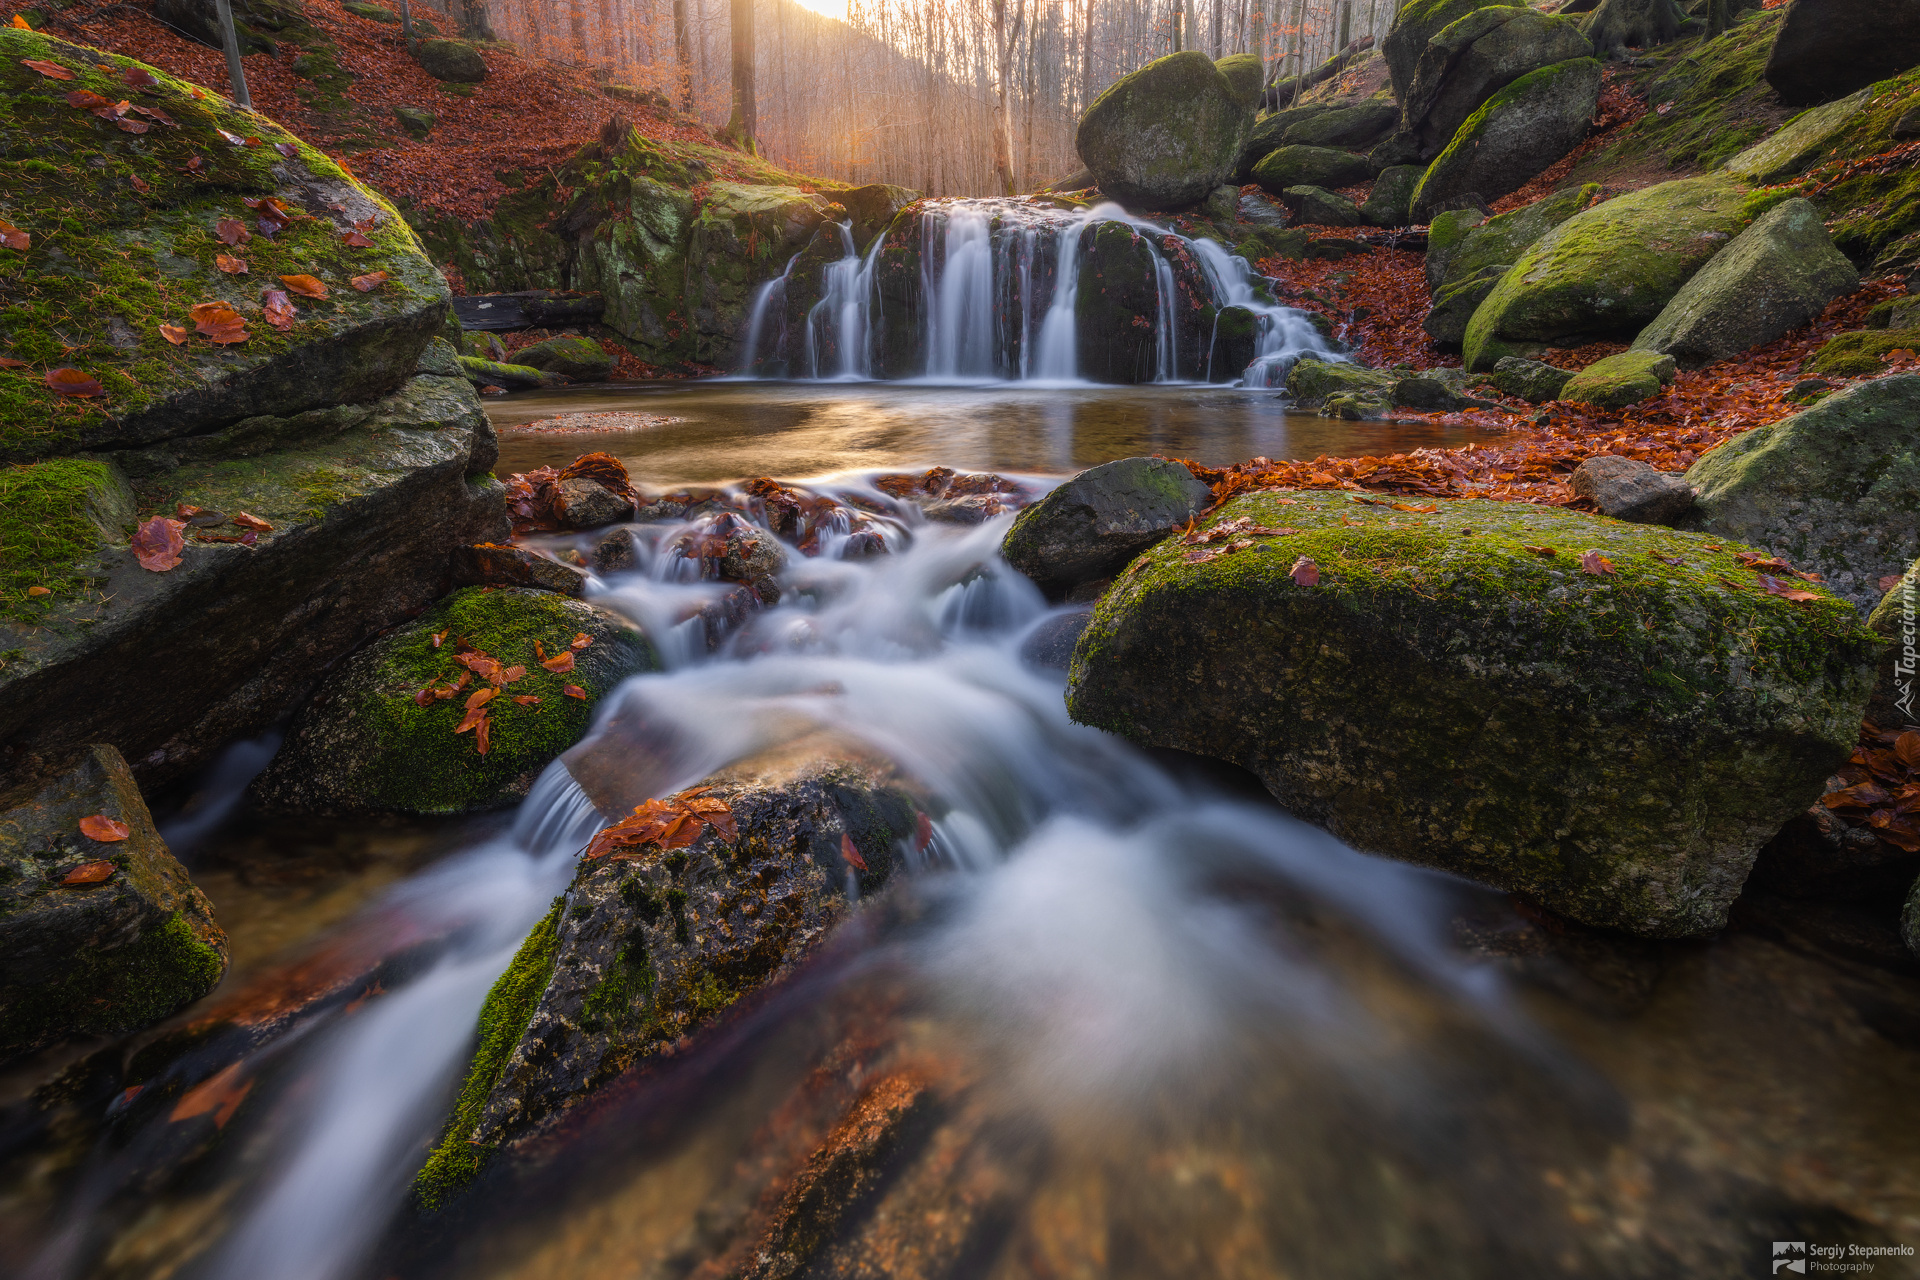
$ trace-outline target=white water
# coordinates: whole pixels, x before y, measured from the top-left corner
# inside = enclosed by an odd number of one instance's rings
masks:
[[[651,795],[687,787],[721,766],[825,728],[887,755],[949,805],[928,853],[958,910],[914,944],[914,961],[932,1003],[993,1041],[1034,1107],[1097,1111],[1150,1088],[1186,1088],[1207,1076],[1245,1018],[1288,1027],[1308,1053],[1341,1054],[1374,1034],[1336,975],[1277,951],[1271,929],[1206,886],[1213,874],[1274,877],[1342,912],[1431,981],[1484,1004],[1478,977],[1445,956],[1437,876],[1352,853],[1327,836],[1267,810],[1192,789],[1119,740],[1068,721],[1058,673],[1033,670],[1018,656],[1023,638],[1055,611],[996,554],[1009,517],[968,530],[920,523],[911,511],[879,528],[896,554],[857,561],[805,556],[790,547],[780,606],[752,613],[714,655],[693,641],[667,643],[669,671],[632,679],[604,704],[647,735],[631,766]],[[479,1003],[526,933],[572,876],[575,852],[602,822],[557,763],[522,807],[512,835],[441,863],[397,890],[382,907],[457,928],[453,945],[423,973],[322,1036],[271,1134],[281,1133],[235,1227],[209,1253],[216,1280],[328,1280],[355,1275],[397,1211],[470,1050]],[[640,568],[593,584],[594,599],[628,614],[660,640],[719,585],[697,582],[698,564],[671,550],[680,526],[644,528]],[[72,1274],[46,1257],[35,1275]],[[843,491],[880,496],[857,480]]]
[[[1118,222],[1139,231],[1153,258],[1157,289],[1152,317],[1156,383],[1179,382],[1175,272],[1160,242],[1172,232],[1107,202],[1076,213],[1009,199],[936,201],[920,222],[921,378],[941,382],[1008,380],[1061,384],[1081,382],[1077,305],[1079,273],[1091,241],[1086,232],[1099,222]],[[819,301],[808,311],[804,366],[814,379],[864,379],[874,377],[873,337],[881,305],[874,273],[886,236],[877,236],[864,255],[857,253],[849,224],[841,224],[842,258],[823,267]],[[1215,370],[1210,350],[1205,380],[1265,387],[1303,352],[1337,359],[1303,312],[1259,299],[1258,278],[1247,263],[1212,240],[1179,238],[1199,259],[1214,306],[1244,305],[1259,317],[1259,349],[1243,379],[1233,370]],[[740,372],[745,377],[786,346],[785,309],[795,257],[780,277],[761,286],[750,308]],[[830,336],[834,359],[823,358]],[[1042,266],[1054,277],[1048,288]]]

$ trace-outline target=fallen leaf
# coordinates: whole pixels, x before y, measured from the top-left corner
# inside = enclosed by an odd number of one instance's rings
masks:
[[[527,695],[518,695],[511,698],[515,704],[525,706],[539,704],[540,700],[539,696]]]
[[[441,647],[450,629],[446,629],[438,633],[434,633],[431,637],[432,647],[437,650]]]
[[[188,332],[184,327],[163,322],[159,326],[160,333],[166,340],[175,345],[184,345],[188,339]]]
[[[924,812],[918,812],[916,818],[916,830],[914,846],[916,852],[924,851],[931,843],[933,836],[933,827],[931,817]]]
[[[103,882],[113,875],[115,869],[111,861],[99,860],[84,863],[70,870],[58,883],[62,886],[76,886]]]
[[[22,64],[34,70],[44,77],[60,80],[71,80],[75,78],[75,72],[63,66],[49,62],[30,59],[23,59]]]
[[[27,22],[23,15],[19,14],[15,14],[10,25],[17,29],[32,30],[31,24]]]
[[[60,367],[48,371],[44,376],[45,385],[59,395],[77,397],[94,397],[106,395],[105,389],[98,380],[78,370],[68,367]]]
[[[286,293],[280,290],[268,290],[263,292],[263,311],[264,317],[270,326],[282,331],[291,329],[297,318],[297,313]]]
[[[281,142],[275,144],[274,149],[287,158],[291,159],[298,157],[298,148],[291,143]]]
[[[171,570],[180,563],[185,541],[180,533],[186,522],[162,517],[156,517],[141,525],[131,541],[131,550],[141,567],[150,571],[161,572]]]
[[[563,686],[562,691],[563,695],[581,700],[587,700],[587,695],[584,689],[577,685],[570,684]]]
[[[1223,551],[1216,549],[1197,548],[1186,551],[1181,558],[1183,563],[1194,564],[1207,562],[1222,555]]]
[[[526,666],[516,664],[505,668],[502,673],[500,684],[509,685],[526,676]]]
[[[1762,570],[1784,572],[1792,572],[1792,566],[1783,559],[1767,557],[1756,552],[1740,552],[1735,555],[1744,566],[1758,571]]]
[[[166,113],[160,109],[141,105],[122,104],[129,110],[145,116],[165,126],[175,128],[180,126]]]
[[[119,130],[132,134],[139,135],[150,131],[152,126],[147,123],[123,118],[117,116],[109,117]],[[103,114],[99,111],[94,114]]]
[[[430,683],[412,696],[415,704],[423,707],[431,704],[435,700],[436,691],[433,685]]]
[[[490,746],[491,719],[483,718],[477,727],[475,740],[477,753],[482,756],[488,754]]]
[[[203,157],[197,155],[190,157],[185,167],[188,172],[196,174],[203,173],[206,167],[206,163]]]
[[[1823,805],[1829,809],[1870,808],[1887,802],[1892,798],[1891,794],[1875,782],[1867,781],[1828,794],[1822,798]]]
[[[302,296],[317,299],[324,299],[328,297],[328,286],[312,275],[299,275],[284,275],[279,278],[291,291]]]
[[[1898,736],[1893,745],[1895,756],[1910,770],[1920,770],[1920,732],[1906,731]]]
[[[9,357],[0,357],[0,369],[21,369],[31,367],[29,362]]]
[[[1760,585],[1767,593],[1790,601],[1801,602],[1815,601],[1822,598],[1819,594],[1793,585],[1781,579],[1764,574],[1759,577]]]
[[[1654,559],[1672,566],[1683,566],[1686,562],[1683,557],[1672,557],[1659,555],[1655,553],[1649,553],[1650,557]]]
[[[1439,510],[1436,504],[1426,504],[1392,503],[1392,510],[1419,513],[1434,513]]]
[[[130,835],[130,827],[126,823],[102,814],[95,814],[79,819],[80,832],[93,840],[104,843],[112,843],[127,840]]]
[[[241,510],[232,517],[232,523],[243,528],[259,533],[270,532],[275,528],[271,523]]]
[[[1883,592],[1891,590],[1900,584],[1904,576],[1900,574],[1883,575],[1878,581],[1877,586]]]
[[[1581,571],[1596,576],[1617,574],[1617,570],[1610,560],[1595,549],[1589,549],[1578,556],[1578,564]]]
[[[169,1124],[211,1114],[217,1128],[224,1128],[252,1088],[253,1080],[242,1078],[244,1062],[235,1062],[186,1093],[178,1101],[169,1116]]]
[[[121,76],[121,82],[131,88],[142,91],[149,91],[158,87],[159,82],[150,72],[140,67],[128,67]]]
[[[220,271],[229,274],[248,274],[248,265],[242,260],[226,254],[216,254],[216,265]]]
[[[570,648],[576,651],[583,650],[592,644],[592,638],[585,633],[578,633],[571,642]]]
[[[841,856],[844,861],[862,871],[868,871],[870,868],[851,841],[849,836],[843,832],[840,851]]]
[[[26,594],[30,596],[43,596],[52,594],[50,589],[43,586],[35,585],[27,588]]]
[[[217,221],[215,228],[215,237],[227,246],[234,246],[251,240],[251,233],[243,222],[231,217],[223,217]]]
[[[1290,570],[1290,575],[1296,584],[1305,587],[1317,586],[1320,580],[1320,574],[1317,564],[1311,559],[1303,555],[1298,558]]]
[[[138,192],[142,194],[146,194],[150,193],[151,189],[150,185],[143,179],[137,175],[131,175],[129,178],[130,185]]]
[[[455,734],[464,733],[477,728],[485,719],[487,714],[485,707],[481,706],[469,708],[454,730]],[[481,692],[491,692],[489,689]]]
[[[232,146],[243,146],[247,144],[247,139],[221,128],[216,127],[216,132]]]
[[[4,219],[0,219],[0,244],[10,249],[23,251],[29,248],[31,243],[30,233],[20,229]]]
[[[357,230],[343,234],[342,243],[348,247],[371,247],[373,242]]]
[[[1523,545],[1523,549],[1538,556],[1547,557],[1553,557],[1557,555],[1557,551],[1551,547],[1527,545]]]
[[[65,100],[70,107],[90,110],[114,105],[113,100],[86,89],[77,89],[66,93]]]
[[[454,661],[467,668],[467,672],[497,686],[503,682],[504,670],[498,660],[478,651],[456,653]]]
[[[574,666],[574,653],[569,650],[560,653],[551,658],[545,660],[540,664],[546,669],[555,673],[566,673],[572,671]]]
[[[199,332],[208,337],[216,344],[224,345],[245,341],[248,337],[244,325],[244,319],[226,302],[209,302],[194,305],[190,310],[190,316],[194,321]]]
[[[482,707],[497,695],[498,689],[492,686],[487,686],[478,690],[467,699],[465,707],[470,712]]]
[[[384,271],[378,271],[352,278],[351,283],[356,290],[363,292],[370,292],[378,288],[390,278],[388,273]]]
[[[543,644],[538,640],[534,640],[534,648],[537,659],[544,660],[547,656],[544,649]]]

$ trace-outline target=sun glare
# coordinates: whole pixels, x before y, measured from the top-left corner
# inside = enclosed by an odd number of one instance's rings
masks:
[[[795,0],[803,7],[826,16],[844,21],[847,17],[847,0]]]

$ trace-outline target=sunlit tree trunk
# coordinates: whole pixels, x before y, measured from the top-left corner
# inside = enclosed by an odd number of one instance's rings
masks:
[[[1210,19],[1210,56],[1217,60],[1223,56],[1222,41],[1222,18],[1223,0],[1212,0]]]
[[[730,0],[732,112],[725,132],[743,149],[757,153],[756,141],[758,126],[755,84],[754,0]]]
[[[1016,193],[1012,157],[1013,118],[1012,113],[1012,83],[1015,51],[1020,39],[1025,15],[1024,0],[1013,0],[1012,13],[1008,12],[1008,0],[993,0],[992,13],[997,59],[996,105],[992,144],[996,177],[1003,194],[1010,196]]]
[[[469,39],[492,40],[497,38],[491,24],[487,0],[460,0],[459,24],[461,34]]]
[[[1083,111],[1091,103],[1094,95],[1092,65],[1094,36],[1093,17],[1093,0],[1083,0],[1083,24],[1080,75],[1080,104]]]

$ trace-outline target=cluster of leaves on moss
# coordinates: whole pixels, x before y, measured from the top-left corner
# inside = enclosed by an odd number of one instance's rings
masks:
[[[1639,160],[1658,159],[1677,169],[1713,169],[1759,138],[1768,128],[1763,108],[1772,95],[1762,76],[1782,18],[1781,10],[1755,10],[1745,13],[1719,38],[1690,37],[1662,48],[1651,66],[1639,74],[1637,88],[1655,108],[1625,128],[1618,140],[1594,159],[1593,166],[1604,169]]]

